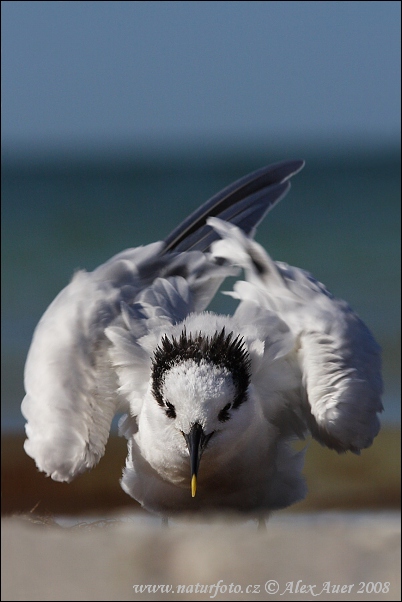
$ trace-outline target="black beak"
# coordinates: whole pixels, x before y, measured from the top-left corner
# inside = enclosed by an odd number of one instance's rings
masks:
[[[196,492],[197,476],[201,457],[204,450],[213,433],[206,435],[203,430],[201,425],[199,423],[195,423],[188,434],[183,433],[185,439],[187,444],[190,456],[191,476],[191,489],[192,497],[195,497]]]

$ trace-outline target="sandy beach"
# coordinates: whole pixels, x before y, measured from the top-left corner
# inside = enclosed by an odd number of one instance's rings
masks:
[[[400,522],[398,513],[352,513],[278,514],[268,521],[266,530],[259,530],[254,522],[241,523],[227,517],[217,517],[207,522],[193,521],[175,522],[167,527],[141,513],[130,516],[117,516],[112,520],[91,524],[86,521],[72,527],[39,524],[25,518],[10,518],[2,520],[2,600],[305,600],[400,600]]]
[[[168,529],[144,511],[120,489],[119,480],[127,449],[124,439],[111,437],[104,457],[97,468],[70,484],[53,482],[37,471],[33,462],[23,451],[23,436],[5,435],[2,440],[2,600],[313,600],[400,600],[400,431],[396,428],[384,428],[373,446],[358,456],[350,454],[339,455],[312,442],[308,443],[304,471],[310,492],[305,500],[284,511],[274,513],[267,523],[266,530],[258,530],[256,521],[241,522],[235,517],[222,516],[170,522]],[[153,590],[163,585],[167,590]]]

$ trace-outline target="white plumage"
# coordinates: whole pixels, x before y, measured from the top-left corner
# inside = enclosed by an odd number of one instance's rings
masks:
[[[308,431],[321,443],[340,452],[350,450],[356,453],[370,445],[378,432],[382,385],[379,348],[366,326],[345,302],[334,298],[324,286],[303,270],[273,261],[253,239],[255,227],[273,205],[289,190],[288,178],[303,167],[302,160],[275,164],[242,178],[211,199],[184,222],[165,241],[122,252],[91,273],[79,272],[48,308],[35,330],[25,369],[26,394],[21,407],[27,421],[25,449],[40,469],[57,481],[69,481],[97,464],[104,452],[114,414],[123,413],[119,431],[128,438],[129,454],[121,483],[124,490],[149,510],[166,515],[181,511],[226,508],[257,513],[286,506],[304,497],[305,487],[301,472],[304,455],[293,452],[289,444],[295,437],[303,438]],[[204,311],[225,277],[237,273],[242,267],[246,279],[237,281],[231,294],[240,301],[234,316],[221,316]]]

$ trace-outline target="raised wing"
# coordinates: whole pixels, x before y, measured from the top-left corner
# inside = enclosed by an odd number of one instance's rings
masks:
[[[173,250],[180,251],[196,250],[206,251],[213,242],[218,239],[218,235],[207,223],[208,217],[216,217],[234,224],[250,236],[254,236],[256,226],[260,223],[267,213],[288,191],[290,187],[289,178],[299,172],[304,166],[304,160],[296,160],[277,163],[262,168],[240,179],[219,192],[193,213],[172,232],[165,240],[165,252]]]
[[[356,453],[370,445],[380,429],[378,413],[382,411],[381,395],[382,389],[380,349],[367,327],[345,302],[334,298],[324,286],[303,270],[272,261],[262,247],[243,234],[239,229],[213,217],[207,221],[223,239],[213,245],[213,255],[245,268],[247,282],[236,282],[234,296],[242,300],[236,316],[246,324],[252,311],[261,317],[265,313],[274,313],[283,323],[282,334],[275,328],[276,353],[272,353],[270,334],[266,337],[266,356],[256,382],[262,396],[267,394],[265,412],[267,417],[281,429],[287,430],[290,424],[295,424],[294,430],[298,435],[304,424],[318,441],[340,452],[350,450]],[[292,348],[289,353],[289,332],[293,338]]]
[[[114,414],[119,410],[127,411],[129,406],[141,403],[142,392],[149,376],[149,356],[136,340],[167,322],[181,321],[189,312],[205,309],[223,280],[234,269],[216,263],[205,251],[217,236],[205,222],[208,215],[222,215],[243,227],[246,232],[251,232],[266,212],[288,189],[287,179],[302,167],[303,161],[294,161],[265,168],[244,178],[210,200],[161,243],[157,243],[120,253],[91,273],[79,272],[48,308],[36,328],[25,368],[25,396],[21,410],[27,420],[25,450],[36,462],[38,468],[59,481],[69,481],[82,472],[96,465],[104,452]]]
[[[162,245],[158,243],[147,247],[128,251],[116,257],[91,273],[78,272],[68,286],[59,294],[46,311],[35,330],[25,367],[25,385],[26,395],[22,403],[22,413],[27,420],[25,450],[35,460],[38,467],[56,480],[69,481],[81,472],[95,465],[103,454],[108,437],[112,419],[121,400],[118,395],[116,377],[109,367],[108,342],[104,335],[104,329],[119,318],[122,302],[131,303],[142,288],[146,273],[152,278],[152,268],[145,269],[154,261]]]

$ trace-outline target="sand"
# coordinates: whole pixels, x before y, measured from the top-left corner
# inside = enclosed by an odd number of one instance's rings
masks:
[[[258,530],[254,522],[240,523],[233,519],[218,517],[208,522],[190,521],[176,522],[166,527],[140,513],[90,525],[86,524],[68,528],[55,525],[36,524],[25,518],[7,518],[2,520],[2,600],[284,600],[400,600],[400,521],[397,512],[383,513],[349,513],[277,514],[268,521],[266,530]],[[173,591],[152,593],[152,586],[170,586]]]
[[[351,454],[338,455],[311,441],[307,452],[305,472],[309,490],[306,500],[274,515],[269,521],[265,531],[259,531],[253,522],[243,523],[227,517],[218,517],[211,522],[174,522],[167,528],[141,510],[138,505],[120,489],[119,480],[127,451],[126,441],[112,436],[104,457],[97,468],[70,484],[55,483],[36,470],[34,463],[23,451],[23,436],[6,435],[2,441],[2,600],[339,600],[400,600],[400,429],[384,428],[371,448],[358,457]],[[141,587],[172,586],[171,591],[141,591]],[[82,521],[81,515],[87,516],[83,525],[70,527],[72,522]],[[61,522],[61,515],[69,517]]]

